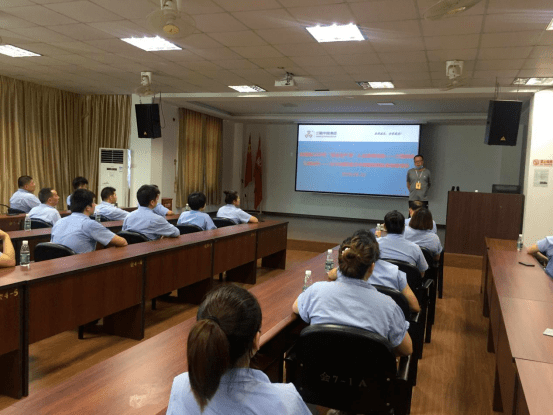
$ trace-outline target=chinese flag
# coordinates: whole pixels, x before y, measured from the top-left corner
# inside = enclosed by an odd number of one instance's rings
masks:
[[[261,148],[260,137],[259,139],[258,148],[257,152],[255,165],[254,170],[255,188],[254,186],[255,199],[254,206],[257,210],[262,200],[262,165],[261,152]]]
[[[245,174],[244,187],[248,186],[248,185],[252,180],[252,157],[251,138],[251,134],[250,134],[247,153],[247,157]]]

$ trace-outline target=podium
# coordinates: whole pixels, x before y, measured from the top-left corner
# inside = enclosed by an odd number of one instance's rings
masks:
[[[512,194],[448,191],[448,199],[446,225],[445,252],[450,253],[482,256],[485,249],[485,237],[500,239],[516,240],[522,229],[522,225],[524,201],[524,194]]]

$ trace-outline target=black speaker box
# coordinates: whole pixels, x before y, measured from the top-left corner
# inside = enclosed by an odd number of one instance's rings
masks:
[[[522,101],[504,101],[492,100],[489,105],[488,116],[486,128],[485,144],[492,145],[502,145],[515,146],[516,142],[521,114],[522,105]]]
[[[159,109],[159,104],[135,104],[136,113],[138,136],[142,138],[156,138],[161,137],[161,131]]]

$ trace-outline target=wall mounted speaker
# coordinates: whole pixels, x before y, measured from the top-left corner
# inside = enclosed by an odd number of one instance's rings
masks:
[[[487,123],[486,127],[485,144],[492,145],[502,145],[515,146],[516,142],[521,114],[522,106],[522,101],[505,101],[491,100],[489,106]]]
[[[142,138],[156,138],[161,137],[161,131],[159,109],[159,104],[135,104],[137,124],[138,136]]]

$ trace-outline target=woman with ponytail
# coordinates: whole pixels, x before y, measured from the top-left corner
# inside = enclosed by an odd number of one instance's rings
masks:
[[[225,201],[226,205],[220,208],[217,213],[217,217],[227,218],[232,220],[238,224],[245,223],[257,223],[258,219],[240,209],[240,199],[237,191],[224,191],[225,195]]]
[[[292,384],[272,384],[269,379],[263,372],[249,368],[250,360],[259,348],[261,322],[262,318],[260,306],[256,299],[249,291],[232,284],[222,286],[209,293],[198,309],[197,321],[190,331],[187,344],[187,353],[189,372],[177,376],[173,383],[167,415],[264,414],[289,414],[310,415],[309,410]]]
[[[412,353],[412,342],[407,330],[409,326],[401,309],[390,297],[380,293],[367,281],[373,272],[376,262],[379,257],[379,249],[377,241],[372,233],[361,232],[347,239],[341,244],[338,259],[339,266],[336,280],[317,282],[311,286],[298,297],[293,306],[293,311],[298,314],[306,322],[312,324],[337,324],[361,328],[380,335],[388,339],[394,348],[397,355],[408,355]]]

